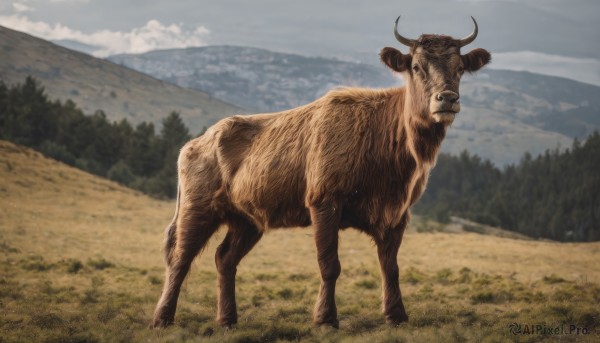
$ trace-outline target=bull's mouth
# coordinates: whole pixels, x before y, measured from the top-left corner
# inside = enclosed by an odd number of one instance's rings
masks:
[[[447,111],[437,111],[431,114],[436,122],[441,123],[452,123],[457,113],[456,111],[445,110]]]
[[[435,115],[441,115],[439,116],[448,115],[456,115],[457,112],[455,111],[448,110],[444,111],[437,111],[432,114]]]

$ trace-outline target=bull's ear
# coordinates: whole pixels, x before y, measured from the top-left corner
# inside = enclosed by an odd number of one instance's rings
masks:
[[[473,72],[478,70],[487,64],[491,61],[491,55],[486,49],[477,48],[462,56],[461,56],[464,67],[464,71]]]
[[[401,72],[405,71],[410,68],[412,57],[410,54],[405,55],[396,49],[390,47],[386,47],[381,50],[380,55],[381,61],[394,71]]]

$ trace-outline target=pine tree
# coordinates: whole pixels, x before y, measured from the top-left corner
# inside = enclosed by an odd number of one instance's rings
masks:
[[[157,176],[160,181],[156,180],[160,193],[169,197],[175,197],[177,190],[177,169],[176,164],[179,151],[184,144],[192,138],[188,129],[183,122],[178,112],[171,112],[170,115],[163,120],[161,132],[161,141],[163,145],[164,159],[164,164],[161,170]]]
[[[166,147],[171,148],[176,148],[178,149],[184,144],[191,139],[191,136],[188,129],[181,118],[178,112],[172,111],[162,122],[161,134],[161,138]]]
[[[163,153],[160,142],[155,135],[154,124],[143,122],[138,125],[133,132],[127,146],[126,161],[135,175],[146,177],[151,177],[162,167],[163,159]]]

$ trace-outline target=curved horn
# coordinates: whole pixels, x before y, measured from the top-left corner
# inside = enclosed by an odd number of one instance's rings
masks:
[[[406,38],[399,34],[398,29],[397,31],[398,22],[400,18],[400,16],[399,15],[395,22],[394,30],[394,34],[396,38],[400,43],[410,47],[416,46],[417,42],[418,41],[410,39]]]
[[[475,19],[471,16],[472,19],[474,24],[474,29],[472,33],[468,36],[464,38],[459,40],[459,46],[462,47],[474,41],[478,34],[478,25]]]

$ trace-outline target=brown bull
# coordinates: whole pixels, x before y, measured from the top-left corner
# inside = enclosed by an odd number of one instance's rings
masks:
[[[165,250],[167,267],[164,289],[156,308],[152,325],[160,328],[173,323],[180,288],[192,262],[221,224],[227,224],[228,231],[215,256],[219,287],[217,320],[222,325],[228,326],[236,323],[235,280],[237,265],[269,228],[313,225],[321,277],[320,291],[314,311],[314,323],[338,326],[334,295],[336,282],[341,270],[338,254],[338,231],[351,226],[370,235],[376,244],[382,275],[383,311],[388,323],[397,324],[408,320],[401,297],[397,253],[410,216],[409,207],[421,196],[447,129],[459,110],[459,82],[463,73],[476,71],[489,62],[491,57],[486,50],[476,49],[464,55],[460,55],[460,48],[472,42],[477,35],[477,24],[473,18],[475,30],[463,40],[441,35],[423,35],[417,40],[406,39],[397,32],[398,19],[393,33],[399,42],[410,47],[410,54],[404,54],[388,46],[380,52],[381,60],[390,68],[405,75],[406,87],[378,90],[349,88],[334,90],[310,104],[278,113],[231,117],[220,121],[199,138],[192,140],[183,147],[179,157],[179,191],[175,217],[166,232]]]

